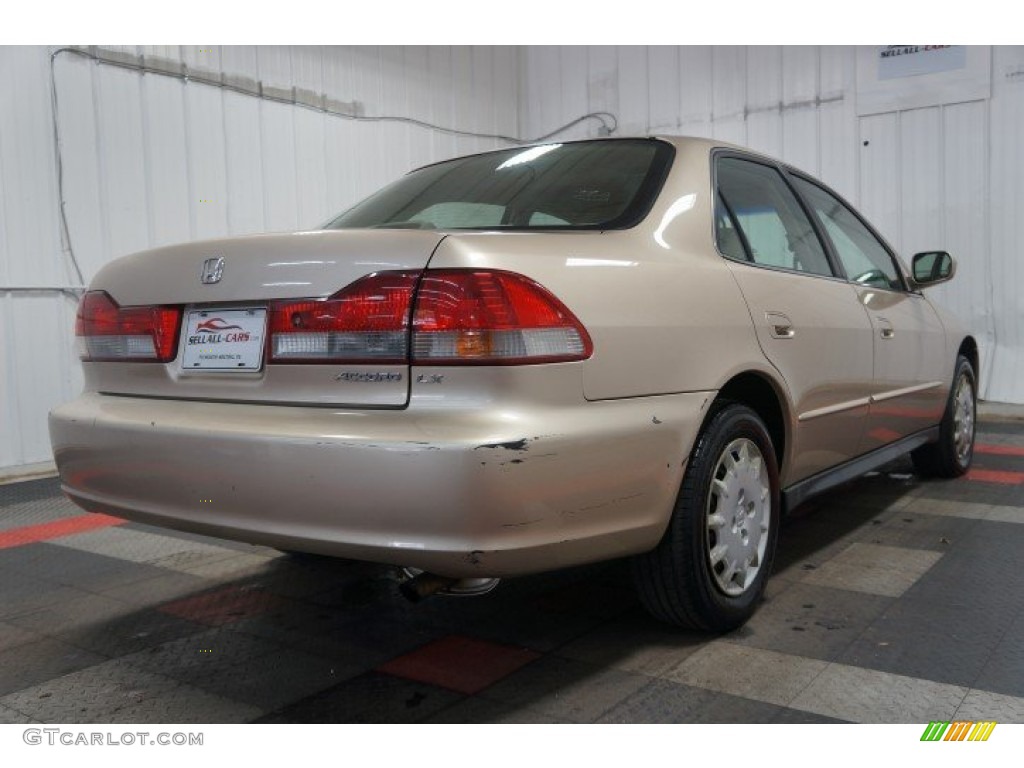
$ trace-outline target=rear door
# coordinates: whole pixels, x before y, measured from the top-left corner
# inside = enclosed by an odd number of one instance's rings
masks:
[[[944,329],[935,311],[921,294],[908,291],[900,269],[893,255],[884,243],[853,210],[835,195],[809,179],[793,175],[794,184],[818,218],[839,262],[871,319],[873,333],[874,377],[869,417],[861,448],[862,454],[939,422],[943,412],[948,384]]]
[[[717,207],[716,234],[719,250],[730,259],[730,267],[748,304],[762,350],[788,384],[798,420],[783,478],[787,485],[857,456],[872,383],[872,345],[870,321],[853,287],[837,274],[814,224],[776,165],[732,153],[719,153],[715,159]]]

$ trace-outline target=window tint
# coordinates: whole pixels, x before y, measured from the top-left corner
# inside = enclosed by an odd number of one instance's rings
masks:
[[[903,290],[903,284],[891,255],[883,245],[848,207],[835,197],[817,185],[799,177],[794,177],[795,184],[817,215],[832,243],[845,272],[851,281],[888,289]]]
[[[515,148],[455,159],[415,170],[342,214],[326,227],[330,229],[355,228],[481,229],[572,228],[611,229],[633,226],[651,207],[675,153],[671,145],[647,138],[585,141]]]
[[[767,165],[731,157],[718,159],[717,170],[719,193],[733,215],[751,249],[750,257],[754,263],[830,277],[833,273],[822,245],[810,221],[793,193],[777,170]],[[729,255],[737,249],[727,241],[727,229],[719,228],[719,249]]]

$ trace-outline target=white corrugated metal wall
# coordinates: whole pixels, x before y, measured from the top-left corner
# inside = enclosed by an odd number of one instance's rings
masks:
[[[520,50],[512,47],[134,47],[102,51],[103,63],[70,53],[57,54],[54,65],[66,219],[73,249],[86,281],[111,258],[160,244],[232,234],[314,227],[371,191],[418,164],[505,144],[496,140],[456,136],[404,123],[354,121],[270,99],[274,98],[328,105],[366,115],[399,115],[475,133],[517,135]],[[29,472],[51,461],[45,416],[51,407],[74,396],[82,381],[71,339],[75,309],[74,295],[11,288],[78,286],[81,280],[62,249],[50,84],[50,47],[0,47],[0,475]],[[211,80],[271,97],[267,99],[196,81]],[[132,68],[140,65],[169,72],[173,77]]]
[[[983,396],[994,401],[1024,403],[1024,144],[1024,46],[991,48],[991,98],[858,117],[856,47],[579,47],[529,47],[523,54],[522,130],[528,134],[581,112],[601,109],[616,114],[623,134],[659,133],[708,136],[753,147],[816,174],[861,208],[902,254],[945,248],[958,257],[959,271],[955,281],[932,290],[932,294],[968,322],[981,347]]]
[[[991,99],[860,117],[856,109],[856,50],[851,47],[604,47],[454,48],[176,47],[120,49],[124,63],[162,68],[179,76],[167,77],[62,53],[53,64],[64,170],[63,195],[71,242],[86,279],[111,258],[152,245],[221,235],[310,227],[416,164],[500,144],[397,123],[362,123],[179,77],[184,72],[276,98],[315,102],[322,96],[368,115],[401,115],[473,132],[536,136],[594,110],[616,114],[620,134],[669,133],[708,135],[762,149],[817,174],[861,207],[903,253],[945,246],[960,258],[959,278],[934,292],[969,321],[983,346],[985,395],[992,400],[1024,403],[1024,278],[1019,245],[1024,239],[1024,47],[993,47]],[[62,248],[50,86],[50,49],[0,47],[0,475],[50,460],[44,416],[51,406],[73,396],[81,382],[70,339],[75,301],[57,292],[9,292],[10,287],[79,285],[79,278]],[[588,122],[563,135],[593,135],[598,123]]]

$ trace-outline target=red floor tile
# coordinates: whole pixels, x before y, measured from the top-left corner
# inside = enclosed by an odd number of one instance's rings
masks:
[[[1002,471],[974,468],[967,471],[966,478],[969,480],[1009,485],[1019,485],[1024,484],[1024,472]]]
[[[232,586],[223,589],[179,600],[162,605],[159,610],[164,613],[198,623],[213,626],[220,626],[269,612],[282,604],[283,600],[275,595],[257,590],[248,590]]]
[[[530,662],[540,657],[539,653],[526,649],[508,646],[456,635],[451,635],[430,643],[414,651],[391,660],[379,667],[378,671],[423,683],[431,684],[469,695],[476,694]]]
[[[42,524],[22,527],[0,532],[0,550],[59,538],[103,528],[123,524],[126,520],[96,513],[90,513]]]

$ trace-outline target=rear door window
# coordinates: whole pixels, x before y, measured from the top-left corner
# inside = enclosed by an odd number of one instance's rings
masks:
[[[735,257],[737,246],[734,229],[741,231],[749,250],[746,257],[755,264],[823,276],[834,276],[823,246],[810,220],[780,172],[769,165],[730,156],[718,158],[716,166],[718,191],[732,226],[722,222],[716,228],[719,248],[724,254]]]

